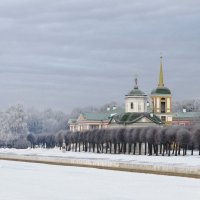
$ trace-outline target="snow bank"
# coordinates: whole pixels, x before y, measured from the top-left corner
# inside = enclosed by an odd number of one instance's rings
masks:
[[[57,164],[78,166],[91,167],[110,169],[129,171],[144,172],[162,174],[183,176],[200,178],[200,156],[174,156],[168,157],[156,156],[122,155],[100,154],[95,153],[75,152],[66,152],[64,153],[57,148],[53,149],[27,149],[23,150],[9,149],[0,149],[0,158],[3,159],[30,161],[40,162],[52,164]]]
[[[1,187],[0,190],[0,199],[5,200],[14,200],[12,199],[21,200],[72,200],[141,200],[154,199],[165,200],[174,199],[189,200],[187,199],[196,200],[200,200],[200,179],[191,179],[180,177],[159,176],[155,175],[113,171],[87,168],[80,168],[59,166],[45,165],[32,163],[14,162],[0,160],[0,164],[2,167],[0,170],[1,177],[0,182]]]

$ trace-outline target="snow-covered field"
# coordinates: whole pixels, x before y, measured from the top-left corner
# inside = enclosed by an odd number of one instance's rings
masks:
[[[36,149],[22,149],[18,150],[14,149],[0,149],[0,154],[7,154],[28,155],[48,156],[53,157],[64,157],[68,158],[85,159],[92,159],[105,161],[110,162],[134,163],[136,164],[155,165],[168,165],[184,167],[192,167],[199,168],[200,170],[200,157],[196,151],[195,154],[197,155],[192,156],[188,154],[188,156],[173,156],[173,155],[169,157],[167,156],[156,156],[134,155],[128,155],[116,154],[118,155],[110,154],[99,154],[95,153],[75,152],[67,152],[63,153],[59,148],[49,149],[44,149],[38,148]]]
[[[123,172],[104,170],[86,168],[70,167],[28,163],[9,161],[0,161],[0,199],[3,200],[60,200],[149,200],[153,199],[166,200],[172,199],[183,200],[200,200],[200,180],[198,179],[162,176],[158,175],[140,174],[127,172]]]

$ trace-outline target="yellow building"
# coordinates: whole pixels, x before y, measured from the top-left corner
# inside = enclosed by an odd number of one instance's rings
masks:
[[[164,86],[163,72],[162,61],[162,55],[160,58],[160,70],[158,87],[151,92],[151,97],[150,95],[151,101],[151,108],[154,114],[158,116],[166,125],[171,125],[172,123],[172,95],[170,89]]]

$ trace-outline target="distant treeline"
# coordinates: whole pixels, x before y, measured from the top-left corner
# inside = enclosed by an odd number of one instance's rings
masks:
[[[26,138],[28,134],[32,133],[33,134],[52,134],[64,129],[68,129],[67,125],[68,117],[63,113],[59,111],[55,111],[51,109],[47,109],[43,111],[40,111],[33,108],[31,109],[25,110],[23,106],[24,105],[18,105],[9,107],[9,108],[4,111],[0,111],[0,147],[13,147],[22,148],[27,146],[27,142]]]
[[[198,149],[200,156],[200,126],[194,126],[190,127],[165,127],[131,128],[109,129],[98,129],[81,132],[59,131],[56,135],[52,134],[45,135],[43,134],[38,135],[30,134],[27,137],[27,139],[30,143],[32,148],[35,148],[36,146],[49,148],[53,148],[58,145],[61,149],[66,149],[66,151],[70,151],[81,152],[79,151],[89,152],[117,154],[159,155],[166,155],[170,156],[172,154],[176,156],[179,155],[187,155],[188,149],[190,150],[190,154],[193,155],[193,150]]]

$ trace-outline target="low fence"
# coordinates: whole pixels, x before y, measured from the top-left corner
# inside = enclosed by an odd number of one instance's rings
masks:
[[[35,163],[50,164],[55,165],[72,166],[81,167],[94,168],[101,169],[114,170],[132,172],[142,173],[157,174],[162,175],[177,176],[195,178],[200,178],[200,168],[198,167],[190,167],[174,165],[173,166],[169,165],[141,164],[128,163],[115,161],[107,161],[99,159],[86,159],[72,158],[54,157],[40,156],[18,155],[4,154],[0,154],[0,160],[8,160],[13,161],[28,162]]]

